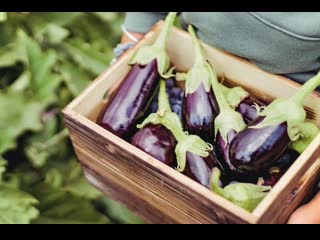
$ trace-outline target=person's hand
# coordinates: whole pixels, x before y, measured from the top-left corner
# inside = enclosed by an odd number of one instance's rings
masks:
[[[320,224],[320,193],[318,193],[316,197],[309,203],[301,207],[293,213],[291,217],[288,222],[288,224]]]

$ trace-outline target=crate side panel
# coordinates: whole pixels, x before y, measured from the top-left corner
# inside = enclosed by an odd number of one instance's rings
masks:
[[[263,211],[264,213],[260,218],[258,223],[279,224],[285,224],[288,220],[291,215],[304,201],[309,199],[311,195],[315,192],[315,187],[319,178],[320,164],[320,160],[319,158],[307,172],[300,180],[298,185],[291,185],[292,192],[286,190],[290,187],[288,187],[283,190],[283,193],[276,198],[273,203],[270,207]]]
[[[236,215],[230,210],[221,209],[220,206],[205,197],[200,195],[189,186],[178,181],[159,169],[155,168],[143,160],[138,158],[133,154],[119,147],[107,139],[101,139],[97,141],[98,136],[94,133],[89,133],[85,131],[80,131],[74,128],[73,124],[67,121],[68,126],[72,141],[79,159],[83,164],[89,167],[104,178],[109,182],[113,182],[117,184],[114,190],[114,194],[117,194],[117,188],[120,195],[122,190],[134,198],[136,198],[134,207],[138,204],[140,199],[145,202],[153,208],[148,213],[155,209],[164,214],[168,220],[164,222],[194,223],[249,223]],[[157,161],[150,157],[149,161]],[[120,191],[117,185],[122,186]],[[195,184],[201,189],[201,185]],[[111,184],[108,188],[114,188]],[[126,199],[128,206],[130,201]],[[168,171],[173,170],[168,167]],[[150,217],[151,222],[154,217]],[[182,174],[181,177],[186,178]]]

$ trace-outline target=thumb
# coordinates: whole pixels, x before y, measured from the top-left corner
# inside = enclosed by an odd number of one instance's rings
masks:
[[[301,207],[293,213],[288,222],[288,224],[320,224],[320,193],[318,193],[316,197],[309,203]]]

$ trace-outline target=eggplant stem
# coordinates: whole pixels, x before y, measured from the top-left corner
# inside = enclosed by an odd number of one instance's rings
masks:
[[[159,106],[157,114],[161,119],[161,123],[168,129],[169,129],[177,140],[177,141],[181,140],[184,136],[185,135],[181,126],[177,126],[174,121],[172,121],[167,113],[172,113],[172,112],[167,92],[166,91],[166,87],[165,80],[161,79],[160,82],[160,86],[158,100],[158,106]]]
[[[160,87],[159,91],[158,102],[159,110],[167,112],[172,112],[169,100],[168,95],[166,91],[166,87],[165,80],[161,79],[160,82]]]
[[[210,63],[210,68],[209,66],[211,77],[211,82],[214,93],[220,109],[225,110],[233,110],[228,103],[224,95],[220,83],[219,85],[217,74],[214,72],[212,67]]]
[[[195,52],[195,62],[192,68],[191,68],[186,76],[186,80],[185,91],[186,95],[194,93],[201,85],[202,84],[205,89],[206,92],[210,92],[211,87],[209,68],[208,64],[204,55],[204,52],[200,41],[198,38],[194,29],[191,25],[189,25],[188,30],[192,38],[193,43]]]
[[[146,65],[155,59],[157,61],[158,71],[161,77],[166,79],[172,76],[174,76],[173,72],[174,68],[172,68],[168,71],[170,64],[170,59],[166,50],[167,43],[175,18],[178,14],[175,12],[170,12],[167,17],[165,24],[155,42],[151,45],[144,46],[138,49],[132,56],[128,63],[130,65],[138,64],[142,65]]]
[[[215,168],[212,170],[211,179],[210,177],[211,189],[212,191],[222,196],[223,196],[224,190],[224,189],[220,187],[219,183],[221,175],[221,171],[217,168]]]
[[[167,117],[168,115],[164,116],[166,117],[160,119],[162,125],[164,126],[171,132],[178,142],[182,141],[182,140],[186,135],[183,130],[181,126],[177,126],[171,119]]]
[[[156,41],[154,45],[154,46],[158,46],[161,49],[165,50],[166,46],[166,42],[170,33],[172,27],[174,23],[175,19],[177,15],[177,12],[170,12],[166,18],[165,23],[165,25],[159,36]]]
[[[255,185],[259,186],[263,186],[265,183],[265,182],[264,178],[259,178],[257,184]]]
[[[204,57],[203,49],[199,40],[192,25],[189,25],[188,28],[189,33],[190,33],[194,44],[195,50],[195,60],[196,64],[203,64],[205,58]]]
[[[308,96],[318,87],[320,86],[320,71],[316,76],[306,82],[300,89],[293,97],[293,100],[301,105],[303,105],[306,98]]]

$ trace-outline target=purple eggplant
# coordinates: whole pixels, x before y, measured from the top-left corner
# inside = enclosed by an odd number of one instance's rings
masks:
[[[134,66],[132,68],[119,87],[110,98],[106,106],[101,113],[98,119],[97,123],[104,128],[110,131],[116,135],[126,140],[130,140],[136,129],[136,125],[141,120],[149,105],[159,83],[159,77],[167,78],[172,76],[171,71],[167,72],[170,66],[170,61],[166,51],[166,45],[169,34],[174,22],[177,13],[170,13],[167,18],[165,25],[154,45],[150,46],[145,46],[137,50],[129,62],[129,64]]]
[[[224,160],[222,162],[226,169],[229,169],[233,171],[237,169],[233,166],[232,165],[229,158],[229,144],[227,143],[231,142],[237,133],[233,130],[230,130],[227,135],[227,141],[225,141],[220,133],[217,134],[217,145],[219,150],[218,152]]]
[[[202,48],[194,30],[190,25],[188,29],[192,37],[195,48],[196,55],[195,63],[189,72],[185,76],[185,97],[183,103],[183,113],[185,119],[186,129],[191,133],[199,136],[203,139],[209,142],[213,143],[214,135],[214,121],[218,113],[217,111],[218,105],[211,89],[211,85],[208,70],[208,64],[204,57]]]
[[[212,171],[213,168],[218,167],[219,169],[223,169],[216,158],[212,152],[208,157],[204,158],[192,153],[188,152],[187,155],[187,159],[186,168],[184,174],[202,185],[208,188],[210,188],[210,179]]]
[[[136,129],[136,126],[143,116],[149,103],[149,101],[155,92],[158,85],[159,77],[156,60],[154,60],[146,66],[141,66],[137,64],[133,67],[122,83],[110,98],[106,106],[98,120],[98,124],[121,138],[128,140],[132,135]]]
[[[239,133],[233,140],[231,143],[229,152],[231,164],[239,170],[243,170],[253,172],[260,172],[272,166],[287,149],[291,141],[298,141],[306,137],[312,125],[305,123],[306,117],[306,113],[303,105],[306,98],[308,96],[320,85],[320,73],[306,83],[305,83],[295,95],[287,99],[283,98],[277,99],[261,112],[259,112],[260,117],[250,124],[248,128]]]
[[[206,91],[203,85],[199,85],[201,86],[194,92],[187,95],[184,100],[183,107],[183,116],[185,117],[186,129],[191,133],[199,136],[203,139],[209,142],[212,142],[214,138],[214,120],[217,115],[217,112],[215,112],[213,104],[215,100],[212,92],[206,92]]]
[[[229,159],[229,147],[231,142],[237,133],[245,129],[246,125],[241,114],[235,110],[235,106],[250,95],[241,88],[237,87],[232,89],[225,87],[218,82],[218,78],[209,62],[204,59],[200,43],[192,27],[189,25],[189,32],[191,33],[196,50],[196,63],[186,76],[186,97],[184,113],[185,113],[187,122],[186,124],[189,131],[197,134],[206,140],[211,137],[211,140],[207,142],[213,142],[216,137],[221,164],[229,175],[235,176],[235,180],[239,180],[237,176],[240,175],[245,175],[240,179],[247,178],[251,178],[251,173],[250,176],[237,170],[231,163]],[[212,98],[209,98],[207,94],[212,92],[212,88],[214,94],[211,94]],[[214,112],[213,109],[219,109],[218,112]],[[193,121],[190,125],[190,119],[196,119]],[[214,103],[213,105],[210,99],[214,99]],[[195,124],[196,121],[200,124]],[[194,129],[189,126],[192,125]],[[207,90],[207,84],[209,85]],[[190,106],[190,108],[185,108]]]
[[[158,160],[169,166],[175,166],[175,159],[176,159],[174,151],[177,143],[176,140],[169,130],[167,130],[164,126],[160,125],[152,125],[150,124],[142,129],[138,132],[134,136],[131,143],[135,146],[152,156]]]
[[[289,149],[283,154],[274,166],[267,171],[263,178],[263,185],[266,186],[270,186],[272,187],[276,185],[276,184],[293,164],[299,156],[299,155],[300,154],[295,151]]]
[[[228,152],[230,143],[236,135],[239,132],[246,128],[246,125],[241,114],[234,109],[231,105],[224,93],[225,88],[218,82],[218,78],[211,65],[208,63],[209,76],[211,84],[219,109],[219,113],[214,122],[215,132],[214,130],[214,135],[217,145],[217,149],[219,157],[220,156],[219,160],[222,166],[224,167],[227,174],[236,176],[238,173],[234,171],[238,170],[230,163]],[[233,179],[237,181],[237,178]]]
[[[243,116],[244,120],[247,124],[250,123],[259,117],[257,110],[254,106],[256,104],[261,107],[263,105],[260,105],[250,97],[248,97],[240,103],[236,109],[236,111],[238,111]]]
[[[151,124],[157,126],[161,125],[171,132],[176,140],[177,144],[172,144],[175,148],[174,152],[177,159],[177,170],[185,174],[206,187],[209,187],[210,174],[213,167],[220,167],[218,161],[212,152],[213,147],[202,140],[199,136],[186,134],[182,126],[181,120],[177,114],[171,110],[167,92],[166,89],[164,80],[160,80],[160,85],[158,103],[159,107],[157,113],[150,114],[138,128],[143,130],[149,127]],[[159,144],[152,144],[151,146],[145,143],[142,149],[147,152],[153,152],[152,147],[159,151]],[[168,149],[167,146],[160,146],[165,149],[160,151],[164,152]],[[154,143],[160,138],[157,133]],[[141,140],[144,142],[148,142],[148,140]],[[145,146],[149,147],[151,148],[147,150]],[[144,133],[142,131],[141,136],[143,137]]]
[[[254,121],[250,124],[248,129],[239,133],[233,140],[231,143],[229,152],[230,156],[230,161],[233,166],[241,171],[256,172],[260,172],[269,167],[287,150],[290,142],[287,132],[287,124],[285,123],[280,124],[259,129],[249,128],[252,126],[256,126],[264,120],[264,117],[259,117]],[[270,160],[271,158],[273,161],[270,165]]]
[[[230,106],[233,108],[242,115],[245,122],[247,124],[259,117],[256,106],[261,107],[265,105],[260,101],[254,100],[247,91],[240,87],[237,87],[229,88],[221,84],[220,86],[221,86],[223,93]]]
[[[273,167],[268,170],[268,174],[263,178],[262,185],[265,186],[271,186],[271,187],[275,186],[285,173],[286,173],[287,169],[285,169],[277,167]]]
[[[232,130],[230,130],[227,136],[227,141],[225,141],[222,137],[220,133],[217,134],[217,139],[218,153],[219,159],[223,159],[220,161],[225,170],[225,174],[223,176],[224,182],[237,181],[239,181],[249,183],[256,183],[258,179],[258,175],[250,173],[250,172],[239,171],[230,161],[229,154],[230,143],[236,135],[236,131]]]
[[[289,169],[295,161],[299,158],[300,154],[294,150],[288,149],[279,159],[276,163],[275,167],[278,167],[284,169]]]

